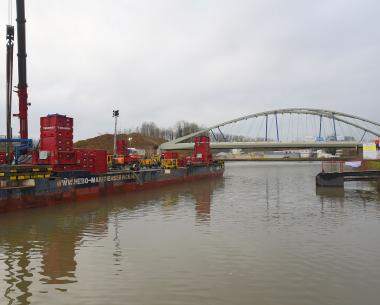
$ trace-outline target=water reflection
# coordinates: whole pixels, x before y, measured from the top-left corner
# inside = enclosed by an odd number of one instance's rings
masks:
[[[43,288],[50,286],[62,292],[66,291],[69,284],[74,284],[78,281],[76,273],[79,266],[76,258],[78,251],[90,241],[112,235],[114,244],[113,257],[115,266],[120,266],[123,255],[119,233],[120,227],[120,217],[134,211],[144,210],[145,207],[160,203],[163,210],[175,207],[182,197],[192,198],[195,206],[196,221],[209,221],[212,194],[216,189],[223,186],[223,178],[203,183],[193,183],[144,192],[110,197],[106,199],[101,199],[88,202],[22,211],[0,216],[0,254],[6,267],[0,273],[2,283],[0,287],[4,286],[3,295],[8,304],[30,304],[33,293],[48,293],[49,289]],[[31,289],[31,285],[37,282],[38,289]],[[110,222],[113,230],[109,232]],[[117,272],[124,271],[118,267]]]
[[[29,298],[33,295],[29,290],[33,278],[38,277],[41,284],[52,284],[59,285],[77,282],[75,275],[77,264],[75,258],[77,245],[81,238],[83,230],[87,225],[95,224],[93,234],[102,234],[106,229],[107,215],[103,213],[92,212],[96,209],[95,205],[91,210],[82,209],[79,205],[66,208],[60,207],[36,209],[32,211],[24,211],[1,216],[1,232],[0,243],[4,248],[4,262],[6,266],[4,280],[7,285],[4,295],[11,305],[16,298],[19,304],[30,304]]]
[[[376,202],[380,201],[380,195],[377,183],[360,183],[360,185],[356,185],[352,188],[332,187],[316,187],[316,194],[318,197],[322,206],[327,203],[339,204],[342,208],[345,202],[347,201],[359,204],[364,207],[368,202]]]
[[[16,298],[19,304],[28,304],[28,298],[32,295],[29,291],[29,287],[32,283],[31,279],[32,275],[29,269],[30,259],[30,254],[31,246],[26,243],[22,246],[17,246],[9,245],[5,252],[6,259],[4,260],[6,267],[7,265],[6,271],[8,271],[8,275],[4,279],[8,286],[5,291],[5,296],[8,300],[11,305],[13,302],[12,294],[18,290],[19,292]]]

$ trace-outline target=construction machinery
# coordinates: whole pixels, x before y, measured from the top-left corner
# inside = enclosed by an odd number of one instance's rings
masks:
[[[25,4],[24,0],[16,0],[17,24],[17,46],[18,50],[17,54],[18,58],[18,79],[17,92],[19,100],[19,113],[12,115],[19,118],[20,125],[19,132],[20,138],[14,138],[12,134],[11,121],[12,103],[13,67],[14,27],[10,24],[6,26],[6,46],[7,50],[6,61],[6,139],[1,139],[0,142],[5,143],[6,148],[5,157],[2,159],[4,163],[10,164],[15,162],[15,164],[29,162],[31,159],[26,157],[22,158],[22,156],[27,154],[32,148],[32,141],[28,137],[28,106],[31,106],[28,102],[28,93],[26,61],[26,36],[25,25],[26,21],[25,16]],[[10,15],[10,23],[12,18]]]

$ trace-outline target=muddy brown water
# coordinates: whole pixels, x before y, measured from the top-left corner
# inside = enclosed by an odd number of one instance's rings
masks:
[[[79,203],[35,209],[0,215],[0,304],[166,304],[243,304],[336,305],[379,304],[380,270],[380,199],[378,186],[370,183],[347,183],[345,189],[316,189],[315,176],[321,166],[315,163],[260,163],[238,162],[227,164],[224,178],[193,183]]]

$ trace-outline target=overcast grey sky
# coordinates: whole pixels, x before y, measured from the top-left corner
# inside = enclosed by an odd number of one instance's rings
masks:
[[[380,1],[371,0],[170,0],[50,0],[26,0],[29,98],[32,105],[30,112],[31,137],[39,137],[39,117],[48,113],[60,113],[75,117],[75,139],[94,136],[101,132],[112,131],[112,108],[120,109],[120,128],[134,127],[145,121],[153,121],[162,126],[172,126],[178,120],[193,121],[206,126],[247,114],[278,108],[295,107],[316,107],[352,113],[380,122],[379,99],[380,38]],[[0,0],[0,19],[5,28],[8,18],[8,0]],[[5,71],[5,39],[0,51],[0,57]],[[5,72],[0,74],[0,84],[5,96]],[[0,110],[4,114],[5,102],[1,97]],[[14,113],[17,109],[17,99],[14,95]],[[3,122],[0,129],[4,135],[5,126]],[[14,126],[18,131],[18,122],[14,119]],[[17,74],[13,81],[17,85]]]

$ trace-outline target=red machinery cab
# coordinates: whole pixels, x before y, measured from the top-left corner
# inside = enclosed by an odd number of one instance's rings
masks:
[[[114,158],[114,162],[116,165],[120,165],[129,164],[129,165],[139,163],[141,159],[141,156],[134,154],[129,153],[127,145],[126,140],[120,139],[116,141],[116,151],[117,157]]]
[[[210,140],[208,136],[200,136],[194,138],[194,150],[193,154],[191,158],[191,163],[196,164],[208,164],[212,162],[213,160],[210,145]]]

